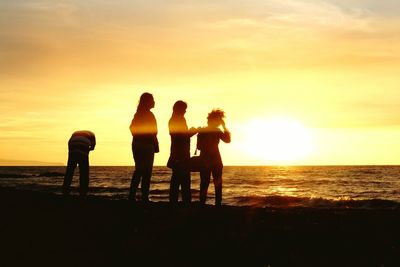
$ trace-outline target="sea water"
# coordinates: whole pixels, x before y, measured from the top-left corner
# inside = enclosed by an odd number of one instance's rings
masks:
[[[223,172],[223,204],[237,206],[276,207],[356,207],[367,208],[398,207],[400,203],[400,166],[225,166]],[[61,194],[61,187],[66,166],[58,167],[0,167],[0,187]],[[114,199],[127,199],[134,166],[90,166],[90,185],[89,194],[96,197]],[[150,197],[151,201],[168,201],[169,184],[172,171],[166,167],[154,167],[151,182]],[[199,173],[192,173],[191,182],[193,201],[198,201],[200,182]],[[77,194],[79,183],[79,172],[77,167],[72,184],[73,194]],[[207,204],[214,204],[214,187],[212,181],[209,188]]]

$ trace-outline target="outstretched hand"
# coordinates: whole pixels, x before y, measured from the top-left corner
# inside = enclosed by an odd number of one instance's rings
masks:
[[[201,127],[195,128],[196,127],[191,127],[189,130],[190,133],[195,134],[199,132],[200,128]]]

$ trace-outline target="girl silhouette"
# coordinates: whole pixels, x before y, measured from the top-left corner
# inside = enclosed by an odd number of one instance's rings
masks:
[[[149,195],[150,183],[154,159],[154,153],[160,152],[159,151],[157,136],[157,123],[154,114],[150,111],[154,106],[155,104],[153,96],[149,93],[143,93],[140,98],[136,113],[130,125],[130,130],[132,134],[132,149],[135,165],[135,169],[132,177],[130,189],[129,199],[135,201],[136,199],[136,191],[141,181],[141,191],[142,193],[141,198],[144,203],[149,202]]]
[[[204,165],[200,173],[201,182],[200,185],[200,203],[205,204],[207,196],[207,193],[211,175],[212,173],[215,190],[215,205],[220,207],[222,200],[222,175],[223,165],[218,146],[221,139],[224,143],[230,143],[231,139],[231,134],[227,129],[224,122],[225,112],[219,109],[215,109],[207,115],[207,127],[200,129],[198,136],[198,142],[197,146],[200,151],[200,156]],[[218,128],[222,125],[222,131]]]

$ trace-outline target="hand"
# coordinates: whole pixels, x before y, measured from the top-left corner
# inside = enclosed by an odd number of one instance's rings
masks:
[[[198,132],[197,128],[192,127],[188,130],[189,134],[194,135],[198,133]]]
[[[221,121],[221,126],[225,129],[226,129],[226,125],[224,120],[222,118]]]

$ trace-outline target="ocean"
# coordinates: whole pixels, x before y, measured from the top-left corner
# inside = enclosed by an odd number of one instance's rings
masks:
[[[223,174],[223,205],[265,207],[275,208],[296,207],[331,208],[394,208],[400,206],[400,166],[225,166]],[[0,187],[50,193],[60,195],[65,166],[58,167],[0,167]],[[114,199],[127,199],[132,174],[134,167],[130,166],[90,166],[90,184],[89,195],[101,198]],[[150,199],[155,202],[168,200],[169,183],[171,174],[171,170],[166,167],[154,167],[151,183]],[[199,173],[192,173],[192,189],[193,201],[197,201],[199,193]],[[77,195],[79,172],[77,167],[74,178],[72,194]],[[214,189],[211,181],[208,193],[208,204],[214,204]]]

